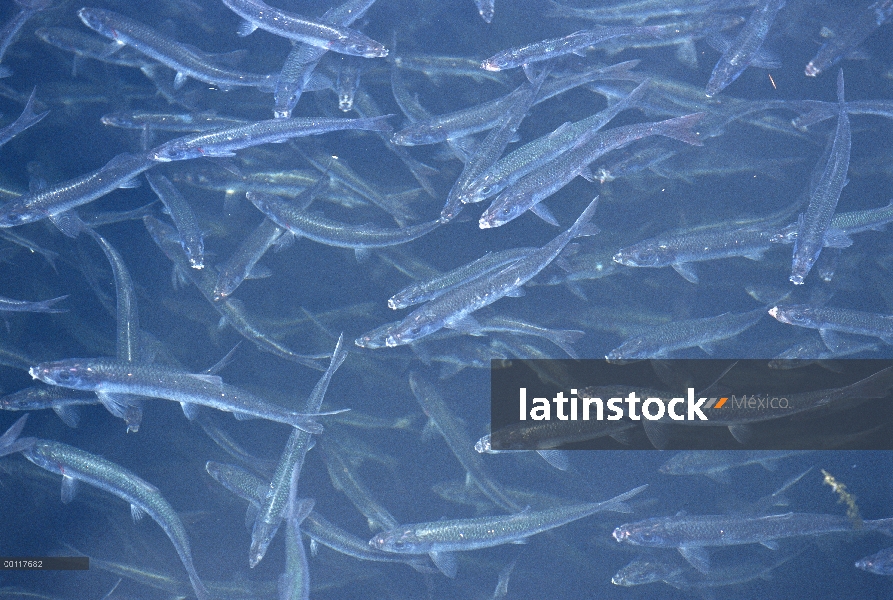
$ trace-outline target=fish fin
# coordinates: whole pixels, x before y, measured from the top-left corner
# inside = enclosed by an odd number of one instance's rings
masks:
[[[649,440],[656,449],[666,449],[669,443],[670,434],[668,426],[665,425],[658,422],[645,420],[647,421],[643,421],[643,426],[645,433]]]
[[[472,315],[468,315],[457,321],[447,324],[446,327],[455,331],[472,335],[478,335],[483,327],[479,323]]]
[[[29,193],[35,193],[47,187],[48,185],[47,181],[41,177],[32,177],[29,181]]]
[[[587,181],[593,183],[599,180],[599,177],[594,174],[588,166],[586,166],[579,171],[578,175]]]
[[[141,186],[141,180],[138,178],[131,178],[118,186],[119,188],[124,189],[130,189],[137,188]]]
[[[697,272],[696,267],[690,263],[673,263],[671,266],[675,271],[687,281],[691,283],[696,284],[700,281]]]
[[[705,475],[718,483],[725,484],[731,484],[731,479],[729,473],[725,470],[719,470],[705,473]]]
[[[219,376],[207,373],[190,373],[189,376],[199,380],[205,383],[217,386],[223,385],[223,381]]]
[[[738,442],[742,444],[747,444],[752,437],[753,433],[752,428],[746,425],[733,425],[728,427],[729,431]]]
[[[182,72],[177,72],[174,79],[173,86],[176,91],[182,88],[188,79],[188,75]]]
[[[771,550],[778,550],[779,546],[778,542],[773,540],[768,540],[760,542],[760,544],[767,548]]]
[[[79,424],[79,419],[80,417],[79,412],[75,406],[58,405],[53,407],[53,410],[66,425],[72,428],[77,428]]]
[[[251,34],[258,29],[257,25],[246,20],[243,20],[240,24],[237,31],[237,35],[241,37],[245,37]]]
[[[567,452],[559,450],[537,450],[537,452],[548,464],[557,469],[563,471],[569,471],[570,466]]]
[[[245,278],[246,279],[260,279],[267,278],[273,275],[273,271],[269,267],[262,265],[256,264]]]
[[[520,545],[526,545],[528,542],[528,538],[524,538],[516,540],[515,540],[509,543]]]
[[[114,41],[107,45],[99,55],[99,57],[103,58],[107,58],[111,56],[117,52],[126,45],[122,42],[118,41]]]
[[[530,208],[530,211],[535,215],[551,225],[555,226],[559,226],[559,223],[551,211],[543,203],[539,203]]]
[[[140,521],[146,513],[142,508],[134,504],[130,505],[132,519],[136,522]]]
[[[297,236],[290,232],[286,231],[281,235],[273,245],[273,251],[276,253],[280,252],[292,246]]]
[[[298,429],[316,435],[323,433],[324,429],[322,425],[301,414],[296,413],[294,416],[291,424]]]
[[[424,442],[429,442],[439,436],[440,434],[438,429],[432,420],[429,419],[424,426],[421,435],[421,440]]]
[[[310,551],[311,557],[315,558],[318,554],[320,545],[319,544],[315,539],[311,539],[310,542]]]
[[[505,294],[508,297],[522,297],[526,295],[526,291],[523,287],[519,287],[512,290]]]
[[[181,405],[183,412],[187,419],[191,421],[196,419],[199,415],[200,407],[194,403],[182,402]]]
[[[880,338],[884,343],[889,345],[893,345],[893,337],[889,336],[880,336]]]
[[[204,53],[206,57],[219,64],[231,67],[236,67],[245,59],[248,53],[247,49],[242,49],[223,53]]]
[[[716,346],[710,342],[706,342],[698,346],[704,351],[704,352],[711,356],[716,353]]]
[[[242,421],[247,420],[252,420],[258,418],[253,415],[244,412],[234,411],[232,414],[236,420]]]
[[[77,238],[86,226],[84,224],[73,210],[71,210],[55,215],[49,216],[50,221],[66,236],[70,238]]]
[[[848,248],[855,242],[842,230],[829,228],[825,233],[823,241],[824,247],[829,248]]]
[[[777,471],[778,467],[778,463],[775,461],[767,460],[765,461],[759,461],[759,464],[765,469],[771,472]]]
[[[295,522],[296,525],[300,525],[312,511],[315,504],[315,499],[304,498],[295,501],[288,516],[288,518]]]
[[[693,40],[687,40],[677,45],[675,54],[676,58],[680,63],[689,68],[694,69],[698,68],[697,52]]]
[[[77,493],[79,481],[71,476],[63,475],[61,487],[61,499],[62,503],[67,504],[71,502],[75,497]]]
[[[245,521],[245,525],[247,530],[251,531],[256,520],[258,512],[258,509],[256,505],[251,503],[246,510]]]
[[[356,248],[354,249],[356,261],[361,264],[368,262],[371,256],[371,252],[369,248]]]
[[[678,549],[683,558],[701,573],[708,573],[710,569],[710,558],[706,549],[702,547],[691,547],[681,546]]]
[[[227,366],[228,366],[233,359],[235,353],[241,344],[241,342],[239,342],[225,355],[216,363],[207,369],[203,374],[204,375],[214,376]]]
[[[446,552],[430,552],[429,555],[432,561],[445,576],[452,579],[456,577],[458,568],[455,557],[452,553]]]
[[[625,445],[632,445],[634,441],[632,431],[628,429],[626,430],[619,431],[609,436],[616,441]]]
[[[747,253],[742,256],[750,260],[759,261],[764,258],[765,250],[758,250]]]

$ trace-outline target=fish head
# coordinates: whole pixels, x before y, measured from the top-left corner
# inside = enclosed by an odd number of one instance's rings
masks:
[[[640,522],[622,525],[616,528],[612,535],[616,541],[642,546],[661,547],[666,546],[666,538],[663,520],[659,519],[650,519]]]
[[[109,20],[106,11],[94,8],[83,8],[76,12],[81,21],[89,28],[111,39],[117,40],[117,32],[109,24]]]
[[[0,207],[0,228],[4,228],[13,227],[26,224],[40,219],[48,215],[28,208],[24,203],[16,201],[12,201]]]
[[[344,52],[351,55],[367,58],[380,58],[388,56],[388,49],[382,44],[369,39],[358,39],[356,40],[347,40],[341,43],[341,47]]]
[[[167,162],[192,159],[204,156],[204,153],[201,147],[183,145],[171,142],[162,145],[150,151],[148,155],[149,159],[159,162]]]
[[[430,318],[427,312],[422,311],[417,313],[409,315],[406,319],[391,330],[385,341],[387,347],[393,347],[408,344],[437,331],[443,327],[442,319]]]
[[[667,570],[666,565],[646,560],[637,560],[630,563],[621,569],[613,576],[611,580],[613,584],[626,587],[651,583],[662,581],[667,575]]]
[[[424,542],[412,528],[399,528],[388,531],[384,531],[379,533],[369,541],[369,545],[373,548],[385,552],[419,554],[427,553],[431,544]]]
[[[103,379],[102,374],[87,362],[79,359],[70,359],[58,361],[42,363],[30,368],[29,372],[34,379],[38,379],[45,383],[71,389],[87,391],[97,391]]]
[[[814,310],[806,306],[792,305],[794,306],[776,306],[769,310],[769,314],[779,322],[796,326],[809,327],[815,321]]]
[[[499,202],[498,198],[481,216],[479,222],[479,228],[483,229],[499,227],[515,219],[525,212],[529,207],[526,202]]]

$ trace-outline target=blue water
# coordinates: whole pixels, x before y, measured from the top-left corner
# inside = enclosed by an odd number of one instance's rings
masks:
[[[855,494],[863,518],[893,517],[891,459],[889,453],[825,452],[783,461],[773,473],[754,466],[733,471],[731,486],[697,477],[674,478],[657,472],[669,455],[655,452],[573,452],[571,473],[560,473],[535,456],[483,456],[485,464],[503,486],[583,501],[602,500],[647,483],[631,515],[600,513],[527,543],[460,554],[457,579],[418,573],[403,565],[365,563],[324,548],[309,563],[313,598],[490,598],[501,569],[521,553],[508,587],[508,598],[683,598],[698,594],[656,583],[631,589],[612,585],[610,576],[633,559],[644,556],[681,563],[675,550],[645,551],[616,543],[609,534],[619,524],[655,516],[739,511],[811,466],[815,469],[786,494],[791,504],[774,510],[845,514],[818,471],[824,468]],[[446,501],[431,490],[435,483],[464,480],[465,473],[438,434],[422,433],[425,419],[407,384],[410,370],[425,373],[474,440],[486,433],[489,420],[488,370],[470,367],[442,380],[438,358],[491,342],[488,338],[459,338],[394,349],[363,350],[352,343],[361,334],[408,313],[388,310],[386,300],[411,280],[375,254],[362,263],[350,251],[300,240],[262,260],[273,276],[244,282],[233,297],[284,344],[299,353],[330,353],[341,331],[352,353],[332,381],[325,405],[409,425],[368,429],[326,422],[345,444],[371,455],[357,467],[358,476],[401,523],[476,516],[475,508]],[[670,269],[633,269],[579,284],[576,295],[566,286],[530,286],[524,298],[504,298],[485,311],[586,334],[574,346],[581,357],[601,358],[637,328],[671,320],[748,311],[761,306],[744,289],[756,285],[791,295],[790,301],[893,314],[893,245],[888,231],[857,234],[828,284],[813,274],[796,290],[789,282],[791,246],[772,249],[761,262],[735,258],[699,264],[700,284],[687,282]],[[577,179],[546,202],[566,228],[597,193],[599,236],[580,241],[580,252],[611,251],[672,229],[769,214],[792,204],[804,193],[836,121],[831,118],[799,136],[734,121],[701,148],[682,148],[678,165],[716,155],[729,165],[776,159],[780,168],[714,173],[684,181],[643,171],[603,184]],[[101,115],[124,110],[184,111],[167,103],[140,71],[80,59],[74,76],[71,56],[35,38],[36,27],[67,27],[89,33],[76,16],[79,5],[63,1],[30,19],[2,62],[14,72],[0,83],[2,125],[15,119],[32,87],[51,114],[0,149],[0,187],[22,193],[36,177],[57,183],[94,170],[121,152],[139,150],[140,133],[101,125]],[[81,426],[71,430],[49,410],[31,414],[24,434],[61,441],[116,461],[156,486],[184,518],[198,573],[207,584],[239,584],[252,591],[232,597],[272,598],[285,561],[281,531],[258,567],[249,570],[245,505],[205,474],[206,461],[234,462],[170,401],[149,400],[139,433],[125,434],[125,425],[98,406],[81,407]],[[120,577],[97,566],[110,560],[177,580],[182,594],[192,594],[171,543],[150,519],[134,524],[124,501],[86,485],[68,506],[59,501],[59,479],[17,456],[0,457],[0,556],[33,556],[82,553],[96,559],[88,572],[1,572],[2,597],[102,598]],[[69,294],[61,314],[9,313],[0,332],[0,348],[39,361],[115,354],[115,331],[114,288],[106,260],[88,235],[71,241],[46,221],[10,230],[59,255],[55,269],[41,257],[7,241],[0,242],[0,296],[34,300]],[[545,17],[548,2],[497,0],[495,20],[489,26],[480,19],[471,0],[380,0],[356,26],[400,53],[444,54],[482,60],[501,50],[585,28],[589,22]],[[171,287],[171,265],[136,219],[102,227],[101,232],[123,256],[136,285],[141,327],[162,343],[158,358],[198,373],[216,362],[242,339],[191,285]],[[881,534],[867,533],[801,540],[777,552],[800,553],[777,569],[771,579],[715,589],[716,598],[889,598],[893,589],[886,578],[854,569],[855,561],[892,544]],[[784,65],[770,72],[750,68],[720,96],[752,100],[834,100],[837,67],[811,79],[802,70],[818,48],[823,25],[832,30],[869,3],[790,1],[777,17],[767,44]],[[248,51],[240,67],[258,73],[278,72],[290,43],[262,30],[240,39],[237,18],[218,1],[103,4],[207,52]],[[340,157],[367,181],[390,193],[418,186],[407,168],[373,134],[344,132],[247,150],[222,164],[236,171],[311,169],[294,148],[312,147]],[[473,205],[456,221],[393,251],[445,271],[496,249],[546,244],[560,231],[528,214],[494,231],[477,228],[480,205]],[[214,168],[213,158],[156,167],[174,181],[199,216],[210,266],[224,261],[262,218],[244,198],[181,183],[188,172]],[[890,119],[853,115],[852,164],[838,211],[883,207],[893,198]],[[275,357],[244,341],[221,377],[283,405],[300,408],[320,373]],[[419,73],[403,73],[406,84],[432,114],[451,112],[501,96],[525,81],[519,69],[507,73],[510,86],[458,77],[428,78]],[[719,54],[700,39],[697,70],[679,64],[673,48],[630,49],[610,57],[598,50],[560,63],[564,69],[640,58],[638,71],[703,89]],[[888,23],[864,42],[859,60],[844,60],[847,100],[893,99],[893,31]],[[331,483],[319,449],[310,452],[298,488],[327,519],[364,540],[372,536],[364,518]],[[524,142],[606,107],[604,97],[582,87],[534,107],[518,132]],[[179,93],[204,111],[253,120],[271,118],[272,97],[251,88],[224,92],[191,80]],[[815,332],[784,325],[767,316],[750,330],[717,346],[717,356],[769,358]],[[462,166],[442,145],[408,148],[413,157],[435,167],[436,199],[422,192],[410,206],[425,220],[436,218]],[[254,456],[276,461],[289,432],[285,426],[218,415],[217,422]],[[361,86],[387,114],[400,114],[390,89],[388,61],[364,60]],[[146,182],[134,189],[118,190],[78,210],[83,214],[134,209],[156,200]],[[395,226],[375,207],[349,209],[318,200],[314,208],[345,222]],[[332,91],[303,96],[293,116],[343,116]],[[778,561],[778,555],[760,546],[718,550],[717,562]],[[125,577],[112,598],[168,598],[173,594]],[[27,371],[0,366],[0,393],[10,393],[32,384]],[[322,15],[331,3],[290,1],[276,6],[310,16]],[[612,126],[663,118],[634,110],[620,115]],[[560,350],[544,341],[518,337],[546,356],[562,358]],[[329,53],[318,68],[334,78],[342,57]],[[0,22],[10,21],[19,8],[9,0],[0,7]],[[889,345],[859,357],[890,358]],[[20,414],[2,413],[0,431],[11,425]],[[797,113],[782,110],[769,113],[784,124]],[[707,357],[698,347],[673,356]],[[562,273],[552,264],[540,278]],[[155,143],[178,135],[160,132]]]

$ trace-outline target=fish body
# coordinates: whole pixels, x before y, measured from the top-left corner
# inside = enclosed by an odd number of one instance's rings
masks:
[[[230,412],[241,418],[258,418],[275,421],[315,432],[321,432],[321,426],[313,421],[311,416],[293,412],[268,402],[254,395],[222,382],[217,377],[193,374],[176,369],[159,365],[143,365],[108,359],[69,359],[36,365],[30,369],[31,376],[49,384],[82,391],[92,391],[102,393],[135,395],[165,399],[181,403],[189,416],[193,404]]]
[[[172,69],[177,73],[174,86],[179,88],[189,77],[227,89],[239,86],[255,87],[265,91],[272,91],[275,76],[235,71],[218,66],[213,61],[213,57],[185,45],[166,38],[158,32],[144,24],[109,10],[94,8],[82,8],[77,13],[82,22],[88,27],[121,45],[126,45]]]
[[[245,20],[245,24],[240,31],[240,35],[247,35],[259,28],[279,36],[326,50],[344,54],[372,58],[387,56],[388,51],[383,45],[355,30],[329,23],[313,20],[269,6],[260,0],[223,0],[224,5]]]
[[[170,539],[187,571],[195,593],[200,600],[210,600],[211,596],[199,577],[193,565],[188,535],[178,515],[156,487],[143,480],[128,470],[106,459],[59,442],[36,439],[30,447],[23,452],[24,456],[34,464],[49,471],[63,476],[63,500],[69,499],[74,490],[74,482],[79,481],[92,485],[119,497],[130,504],[132,512],[136,517],[146,513],[161,527]]]

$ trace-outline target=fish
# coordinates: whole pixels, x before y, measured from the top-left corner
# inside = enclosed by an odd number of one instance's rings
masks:
[[[603,511],[630,512],[629,507],[624,502],[644,491],[649,486],[643,485],[605,501],[568,505],[537,511],[528,509],[506,516],[491,516],[402,525],[395,529],[377,534],[368,542],[373,548],[393,553],[410,554],[428,553],[438,555],[434,560],[442,569],[455,575],[455,559],[451,553],[457,551],[469,551],[512,543],[519,543],[536,534],[544,532]]]
[[[479,218],[479,228],[484,229],[500,227],[530,210],[548,222],[551,218],[539,202],[560,190],[579,175],[592,181],[588,165],[604,154],[636,140],[654,135],[667,136],[696,146],[703,145],[694,128],[704,118],[704,113],[696,113],[686,116],[653,123],[622,126],[598,133],[589,140],[559,156],[552,161],[544,163],[501,192]]]
[[[239,31],[239,35],[246,36],[259,28],[279,36],[337,53],[370,58],[384,57],[388,55],[388,51],[383,44],[369,38],[358,31],[328,23],[314,21],[270,6],[259,0],[222,0],[224,5],[243,19],[244,23]]]
[[[456,458],[466,471],[471,482],[496,505],[504,510],[517,512],[523,508],[511,499],[488,471],[480,457],[473,450],[473,443],[466,430],[449,409],[433,384],[420,373],[411,371],[409,378],[410,387],[414,396],[433,425],[442,435]],[[392,530],[398,523],[389,523],[385,529]]]
[[[167,212],[173,221],[181,238],[181,244],[192,269],[204,269],[204,239],[195,212],[187,201],[170,180],[158,173],[149,171],[145,175],[150,186],[164,205]]]
[[[352,129],[378,131],[388,131],[387,119],[389,115],[367,119],[310,118],[273,119],[188,135],[167,142],[149,151],[148,156],[152,161],[165,162],[186,160],[204,157],[227,157],[235,155],[235,151],[269,143],[278,143],[294,138]]]
[[[563,37],[548,39],[503,51],[492,56],[481,63],[481,68],[488,71],[500,71],[549,60],[555,59],[568,54],[577,54],[582,55],[584,50],[590,47],[596,47],[600,44],[618,37],[652,31],[656,32],[660,28],[652,27],[633,27],[618,26],[614,27],[599,27],[578,31]]]
[[[391,330],[386,339],[386,346],[391,347],[408,344],[444,328],[473,331],[480,327],[473,318],[472,313],[514,292],[540,272],[557,257],[572,239],[578,236],[594,234],[595,229],[589,225],[598,203],[597,195],[569,229],[541,248],[535,250],[523,258],[484,278],[472,280],[466,284],[455,288],[437,298],[426,303],[411,313],[398,325]]]
[[[739,77],[753,62],[761,48],[766,38],[778,12],[784,7],[786,0],[762,0],[751,14],[734,40],[724,52],[714,68],[706,87],[707,98],[715,96]]]
[[[231,298],[218,300],[215,295],[217,279],[208,269],[192,270],[175,229],[149,215],[143,218],[144,225],[158,246],[173,263],[177,273],[182,274],[193,284],[220,315],[223,323],[228,324],[263,351],[317,370],[325,370],[320,365],[319,361],[324,358],[328,358],[329,354],[313,355],[299,354],[280,343],[271,333],[260,327],[255,318],[248,315],[242,304]]]
[[[809,451],[780,450],[776,451],[758,450],[754,451],[748,450],[723,451],[719,450],[704,451],[693,450],[678,452],[658,469],[661,473],[669,475],[703,475],[721,483],[731,483],[730,470],[757,464],[770,471],[777,471],[779,461],[805,454]]]
[[[37,364],[29,370],[33,378],[49,384],[82,391],[92,391],[102,394],[126,394],[165,399],[180,403],[187,417],[194,418],[196,406],[204,406],[233,413],[239,419],[258,418],[283,423],[308,432],[322,433],[322,426],[313,420],[316,414],[305,414],[294,412],[268,402],[250,393],[224,383],[217,376],[191,373],[170,367],[130,363],[109,359],[78,358]]]
[[[825,341],[829,332],[838,332],[875,337],[887,344],[893,345],[893,315],[888,315],[855,310],[829,307],[815,307],[807,305],[777,305],[768,310],[769,314],[778,321],[782,323],[818,330],[829,349],[833,350],[835,345],[830,339]]]
[[[843,71],[840,70],[837,81],[837,93],[839,108],[837,125],[827,159],[820,176],[811,190],[809,203],[805,213],[800,216],[797,237],[794,245],[790,281],[796,285],[801,285],[824,247],[825,236],[831,222],[846,181],[851,149],[851,133],[849,119],[845,108]]]
[[[310,82],[315,68],[328,50],[307,44],[295,44],[287,56],[276,82],[274,93],[274,118],[289,118],[303,92],[310,89]],[[374,4],[375,0],[349,0],[343,4],[328,10],[319,20],[322,24],[348,27],[358,19],[363,17],[369,8]]]
[[[34,438],[24,438],[18,439],[27,421],[28,415],[26,414],[21,417],[0,436],[0,456],[3,456],[19,452],[28,449],[34,442]]]
[[[79,226],[66,218],[65,213],[70,210],[89,203],[119,188],[135,186],[134,178],[157,164],[145,154],[120,153],[101,168],[82,176],[50,186],[42,187],[0,206],[0,228],[20,226],[47,218],[51,219],[66,235],[75,236],[79,230]]]
[[[74,497],[78,482],[84,482],[117,496],[130,504],[132,517],[136,520],[147,514],[162,528],[173,544],[187,572],[194,591],[199,600],[211,600],[211,595],[199,577],[193,564],[189,540],[185,527],[174,509],[165,499],[157,488],[116,463],[60,442],[32,438],[32,442],[22,454],[34,464],[50,472],[62,475],[62,500],[67,503]]]
[[[54,307],[55,304],[64,300],[70,296],[67,295],[41,301],[32,301],[18,300],[0,296],[0,312],[29,312],[52,313],[59,313],[66,312],[68,309]]]
[[[630,338],[605,356],[610,361],[616,361],[666,357],[672,351],[688,348],[699,347],[709,354],[716,342],[734,337],[753,326],[762,318],[764,309],[760,308],[744,313],[725,313],[712,317],[675,321],[655,326],[640,335]]]
[[[534,248],[522,247],[487,253],[480,258],[467,264],[425,280],[407,286],[388,299],[388,307],[394,310],[402,309],[432,300],[455,288],[472,280],[477,279],[511,264],[530,253]]]
[[[791,512],[782,514],[759,516],[737,515],[720,515],[659,517],[622,525],[616,528],[612,535],[616,541],[638,546],[664,548],[675,548],[697,569],[703,573],[709,572],[710,562],[704,548],[756,544],[761,544],[770,548],[777,548],[777,540],[795,537],[809,537],[831,533],[859,531],[877,531],[893,536],[893,518],[862,521],[861,527],[857,527],[848,516]]]
[[[893,575],[893,547],[886,548],[876,553],[861,559],[855,563],[856,568],[872,573],[880,575]]]
[[[271,220],[299,238],[306,238],[325,245],[344,248],[354,249],[360,258],[370,249],[392,246],[407,243],[432,231],[442,224],[439,220],[398,228],[384,228],[369,224],[365,225],[351,225],[333,220],[301,209],[292,203],[274,195],[249,191],[246,195],[249,201]]]
[[[142,23],[110,10],[86,7],[79,10],[77,14],[81,21],[89,28],[112,40],[119,47],[125,45],[129,46],[150,58],[176,71],[174,89],[181,87],[189,77],[217,86],[221,89],[226,90],[239,86],[255,87],[263,91],[272,91],[275,80],[275,74],[259,74],[230,70],[217,65],[214,61],[219,58],[166,38],[158,32]]]
[[[22,112],[18,118],[7,126],[0,129],[0,148],[16,136],[39,122],[49,114],[49,110],[38,112],[35,111],[36,94],[36,87],[32,92]]]
[[[864,40],[893,16],[893,0],[881,0],[859,10],[854,19],[849,13],[846,20],[839,22],[839,29],[830,36],[826,36],[827,40],[812,59],[808,62],[804,70],[806,76],[815,77],[833,66],[858,47]]]
[[[259,507],[252,527],[251,540],[249,551],[249,565],[252,569],[262,560],[282,521],[286,516],[290,491],[296,485],[307,453],[315,444],[310,431],[295,428],[291,433],[282,452],[272,479],[269,483]],[[343,344],[343,334],[338,339],[328,367],[312,391],[305,404],[305,409],[313,413],[318,413],[331,380],[337,370],[347,357],[348,353]]]
[[[575,123],[566,123],[545,136],[536,139],[518,148],[497,161],[459,193],[459,198],[462,203],[476,203],[493,196],[510,186],[538,167],[553,160],[564,153],[588,141],[609,122],[622,111],[632,107],[639,101],[651,83],[647,78],[628,95],[602,111]]]

